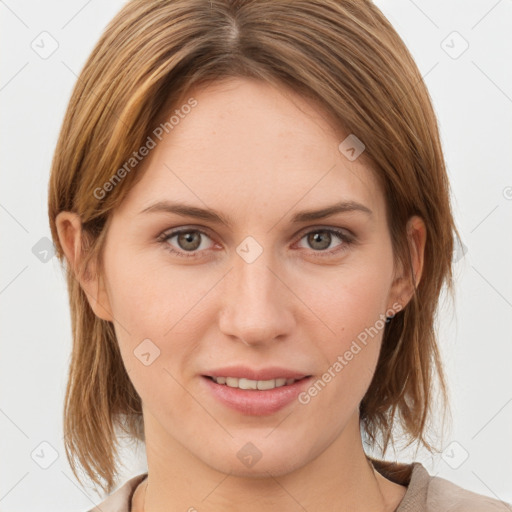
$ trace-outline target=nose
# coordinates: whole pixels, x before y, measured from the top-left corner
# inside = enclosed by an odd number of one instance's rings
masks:
[[[220,312],[219,325],[221,332],[227,336],[238,339],[249,346],[267,345],[285,337],[292,332],[295,322],[293,311],[296,304],[293,299],[293,295],[283,282],[287,280],[268,264],[271,264],[264,251],[256,261],[249,263],[240,258],[235,262],[234,267],[225,278],[222,300],[223,307]]]

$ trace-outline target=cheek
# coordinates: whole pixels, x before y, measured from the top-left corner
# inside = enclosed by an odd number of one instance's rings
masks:
[[[124,364],[133,382],[141,396],[153,396],[155,388],[153,384],[166,382],[172,387],[174,382],[171,375],[178,379],[184,377],[181,370],[190,368],[194,353],[202,337],[201,329],[210,319],[206,310],[207,301],[203,299],[218,279],[216,275],[206,275],[202,278],[197,278],[192,267],[173,270],[169,265],[162,266],[162,257],[156,265],[154,260],[132,253],[127,257],[122,257],[123,251],[112,253],[105,260],[105,269],[108,280],[108,290],[110,303],[115,320],[115,330]]]
[[[152,335],[161,338],[194,307],[207,292],[212,285],[215,276],[206,276],[202,278],[195,275],[193,267],[173,269],[171,265],[167,264],[164,256],[159,251],[157,256],[125,251],[128,256],[124,256],[120,253],[112,253],[106,262],[109,287],[109,295],[112,311],[116,319],[131,333],[140,337]]]
[[[301,294],[308,299],[304,301],[325,325],[323,327],[326,333],[343,345],[349,338],[356,337],[361,332],[374,326],[386,311],[390,284],[387,269],[380,264],[360,261],[358,265],[341,266],[333,272],[325,273],[312,279],[303,280]],[[318,321],[321,327],[322,322]]]
[[[331,390],[326,393],[324,399],[333,410],[333,418],[344,411],[353,410],[363,397],[372,379],[378,359],[384,330],[389,284],[387,269],[379,265],[366,264],[359,266],[341,267],[334,272],[324,281],[316,281],[315,290],[303,288],[303,292],[309,299],[308,306],[317,313],[322,322],[316,320],[311,333],[324,362],[324,372],[320,377],[320,381],[316,387],[321,390],[327,387]]]

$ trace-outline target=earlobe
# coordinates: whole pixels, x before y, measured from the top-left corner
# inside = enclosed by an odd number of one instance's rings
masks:
[[[80,263],[83,256],[82,251],[82,239],[83,233],[81,220],[75,212],[63,211],[58,214],[55,221],[60,244],[64,253],[68,268],[70,268],[86,295],[89,303],[95,315],[104,320],[112,321],[113,319],[106,289],[100,275],[97,273],[95,268],[89,265],[82,274],[80,267]]]

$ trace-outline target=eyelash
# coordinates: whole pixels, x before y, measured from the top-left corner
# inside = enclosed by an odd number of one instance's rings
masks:
[[[323,250],[317,251],[310,249],[320,257],[328,257],[347,251],[355,241],[354,237],[347,235],[344,231],[334,228],[316,228],[302,234],[298,240],[299,241],[311,233],[325,232],[333,234],[338,237],[343,242],[342,245],[330,250]],[[177,250],[168,243],[171,238],[182,233],[199,233],[209,238],[212,238],[204,231],[197,228],[182,228],[165,232],[157,238],[157,242],[162,243],[167,251],[176,256],[187,258],[196,258],[199,252],[182,252]]]

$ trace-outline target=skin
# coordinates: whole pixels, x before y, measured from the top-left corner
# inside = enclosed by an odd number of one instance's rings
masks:
[[[133,512],[145,509],[154,512],[173,510],[230,511],[322,511],[329,510],[376,511],[394,511],[407,490],[374,471],[365,457],[359,427],[358,406],[370,384],[378,359],[383,329],[307,405],[296,401],[272,415],[251,417],[229,409],[213,397],[199,376],[214,368],[237,363],[259,368],[276,364],[319,378],[365,329],[370,327],[396,303],[405,306],[414,290],[400,266],[395,267],[382,190],[361,157],[351,163],[337,148],[346,135],[336,130],[314,103],[286,90],[252,80],[236,78],[190,92],[199,104],[163,139],[144,161],[144,174],[112,216],[106,241],[104,276],[80,281],[97,316],[114,323],[125,367],[142,400],[149,476],[137,489],[133,499]],[[180,201],[219,212],[231,221],[230,225],[164,212],[139,213],[158,200]],[[74,266],[79,259],[80,220],[72,212],[61,212],[56,221],[66,257]],[[359,211],[340,213],[321,220],[292,224],[290,218],[299,211],[319,209],[344,199],[358,201],[373,211],[371,216]],[[422,219],[412,216],[407,227],[416,282],[421,278],[426,231]],[[192,258],[170,254],[169,246],[186,255],[186,240],[155,241],[161,233],[180,227],[205,230]],[[333,233],[326,249],[306,235],[327,228],[339,228],[356,236],[350,246]],[[147,337],[159,348],[161,354],[147,367],[132,352]],[[250,265],[235,250],[247,236],[252,236],[264,250]],[[250,441],[263,455],[250,469],[240,462],[236,453]]]

